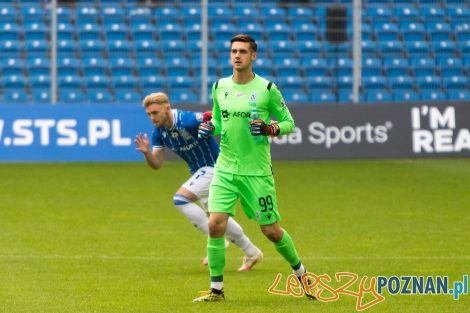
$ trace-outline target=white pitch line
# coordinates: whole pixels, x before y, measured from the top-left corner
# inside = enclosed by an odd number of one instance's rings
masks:
[[[90,260],[94,259],[101,260],[124,260],[147,261],[176,260],[182,261],[198,259],[202,257],[183,257],[161,256],[123,256],[101,255],[0,255],[0,259],[9,259],[18,260],[22,259],[29,260],[35,259],[54,260]],[[470,260],[470,255],[465,255],[463,256],[329,256],[307,257],[302,258],[302,260],[308,260],[312,261],[316,260],[335,261],[371,261],[378,260],[376,261],[391,260],[391,261],[398,260],[412,260],[435,261]],[[268,260],[275,260],[280,258],[272,256],[274,257],[264,257]],[[227,259],[237,259],[240,257],[227,257]]]

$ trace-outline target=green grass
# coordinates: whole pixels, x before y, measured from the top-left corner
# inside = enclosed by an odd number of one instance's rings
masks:
[[[0,164],[0,312],[68,313],[73,312],[127,313],[140,312],[355,312],[356,298],[344,294],[335,302],[327,303],[271,294],[267,291],[279,273],[284,274],[279,289],[285,289],[289,268],[259,231],[256,223],[248,220],[239,209],[237,219],[250,237],[265,253],[265,260],[251,272],[237,273],[243,253],[233,245],[228,249],[225,285],[227,302],[209,304],[191,303],[198,291],[208,288],[208,270],[200,264],[205,252],[205,240],[172,205],[172,195],[189,174],[182,162],[167,162],[160,171],[153,172],[143,163],[105,164]],[[333,279],[336,272],[352,272],[364,277],[415,275],[420,276],[449,276],[449,284],[470,273],[470,159],[433,160],[274,162],[274,168],[283,227],[289,231],[308,270],[320,274],[327,273]],[[468,294],[455,302],[450,295],[392,295],[384,292],[386,300],[363,312],[470,312],[470,303]],[[349,289],[358,291],[359,281]],[[369,294],[364,301],[374,299]],[[337,288],[341,283],[331,282]]]

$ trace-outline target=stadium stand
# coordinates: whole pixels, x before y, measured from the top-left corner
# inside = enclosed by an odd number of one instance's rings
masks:
[[[77,0],[72,6],[61,4],[58,14],[58,63],[59,101],[121,102],[138,101],[150,91],[162,89],[172,95],[173,101],[198,102],[201,65],[201,10],[197,2],[177,0],[152,7],[145,6],[134,0],[114,1]],[[470,100],[470,3],[466,1],[431,1],[363,0],[362,19],[362,82],[360,94],[361,100],[367,102],[401,101]],[[230,74],[230,68],[227,42],[232,35],[243,32],[253,35],[260,43],[255,71],[278,84],[289,103],[304,102],[325,103],[351,101],[352,72],[352,44],[333,45],[325,40],[326,6],[332,2],[343,3],[347,8],[348,16],[352,16],[351,1],[303,1],[300,6],[290,2],[287,6],[279,1],[229,1],[209,1],[209,79]],[[36,101],[47,102],[51,98],[49,88],[50,22],[48,1],[0,1],[0,52],[2,56],[0,75],[0,100],[18,102]],[[350,18],[347,23],[347,32],[351,40],[352,24]]]

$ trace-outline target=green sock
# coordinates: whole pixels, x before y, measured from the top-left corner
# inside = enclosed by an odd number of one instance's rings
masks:
[[[297,252],[291,237],[290,236],[287,232],[288,231],[283,230],[283,236],[280,242],[274,244],[274,245],[276,249],[284,258],[290,265],[291,267],[295,267],[299,265],[300,261],[300,259]]]
[[[210,272],[211,281],[222,281],[223,274],[226,262],[226,258],[225,237],[215,238],[208,237],[207,251],[208,259],[208,264]]]

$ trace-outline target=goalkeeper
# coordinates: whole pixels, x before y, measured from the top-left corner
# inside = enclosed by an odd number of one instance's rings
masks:
[[[247,35],[237,35],[231,39],[230,61],[233,67],[233,75],[219,80],[212,86],[213,114],[212,121],[199,125],[199,132],[202,136],[221,135],[220,147],[221,151],[215,167],[215,173],[210,187],[209,198],[209,233],[207,249],[211,283],[209,291],[205,291],[193,302],[206,302],[221,301],[225,299],[223,288],[223,278],[226,259],[224,241],[228,218],[235,215],[235,203],[239,197],[245,215],[259,223],[262,232],[274,244],[275,248],[288,263],[297,277],[301,277],[306,271],[300,260],[293,241],[288,232],[280,227],[279,222],[281,218],[279,214],[272,168],[268,136],[279,136],[293,131],[296,126],[277,86],[252,72],[252,64],[256,57],[257,44],[253,38]],[[268,124],[271,113],[278,119],[279,124]],[[313,300],[318,289],[312,288],[306,295]],[[308,279],[307,284],[311,285],[313,280]]]
[[[172,109],[167,95],[161,92],[148,95],[143,101],[146,112],[155,127],[152,137],[152,149],[147,134],[138,134],[135,139],[136,149],[142,152],[149,166],[157,171],[163,164],[163,150],[166,146],[180,156],[188,165],[192,175],[179,189],[173,197],[174,206],[196,227],[208,237],[208,230],[207,203],[209,188],[213,175],[213,168],[219,152],[218,143],[212,138],[208,139],[198,138],[198,125],[205,120],[209,120],[211,113],[197,113]],[[227,229],[227,237],[245,253],[242,266],[237,270],[242,271],[249,270],[263,258],[263,254],[250,240],[244,233],[240,225],[235,220],[229,219]],[[201,204],[202,208],[195,203],[198,199]],[[203,262],[207,266],[207,257]]]

